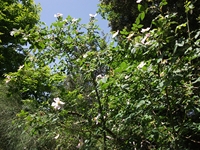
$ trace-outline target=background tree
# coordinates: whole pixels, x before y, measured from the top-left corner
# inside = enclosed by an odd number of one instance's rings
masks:
[[[23,131],[24,130],[17,125],[13,125],[13,121],[16,119],[16,115],[22,108],[21,102],[21,98],[19,93],[16,94],[12,93],[12,96],[8,97],[10,94],[8,91],[8,86],[1,80],[6,77],[2,75],[6,74],[5,73],[17,71],[20,65],[22,65],[26,56],[24,49],[25,45],[28,43],[22,35],[17,37],[13,35],[20,30],[28,31],[35,26],[39,21],[39,17],[40,7],[35,5],[34,0],[0,0],[0,25],[1,23],[0,30],[0,106],[1,111],[0,116],[1,120],[0,127],[0,138],[1,144],[0,148],[5,149],[24,149],[31,137],[27,134],[20,136]]]
[[[153,19],[160,14],[165,15],[169,13],[177,13],[177,15],[174,19],[176,22],[180,24],[186,22],[186,17],[184,5],[186,4],[186,2],[182,0],[172,1],[174,0],[111,0],[113,1],[105,0],[100,0],[98,13],[99,12],[101,14],[104,19],[108,20],[112,31],[114,31],[121,30],[125,28],[129,31],[130,31],[133,25],[137,20],[136,19],[140,13],[140,12],[144,12],[139,16],[142,17],[140,21],[144,28],[152,26],[151,24]],[[195,19],[199,17],[200,6],[200,2],[197,0],[188,1],[193,5],[189,5],[193,8],[191,12],[192,13],[188,13],[189,24],[190,26],[190,30],[193,30],[199,28],[199,24],[197,24],[197,20]],[[139,2],[141,5],[138,6]],[[167,4],[168,5],[163,5],[163,4]]]
[[[18,29],[23,30],[30,30],[39,20],[39,14],[40,10],[39,6],[35,5],[33,0],[1,0],[0,3],[1,3],[0,7],[1,11],[0,16],[0,25],[1,23],[0,32],[0,74],[1,78],[4,73],[6,73],[16,71],[20,65],[22,65],[26,54],[24,53],[22,45],[28,44],[25,38],[24,40],[23,36],[18,37],[14,37],[14,32],[17,32]]]

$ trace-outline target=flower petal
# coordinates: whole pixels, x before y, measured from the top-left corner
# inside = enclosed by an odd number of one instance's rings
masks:
[[[145,29],[142,29],[141,31],[142,33],[146,32],[150,30],[150,27],[149,27]]]
[[[57,139],[59,138],[59,134],[56,134],[58,135],[53,138]]]
[[[61,17],[64,15],[60,13],[56,13],[58,14],[54,14],[54,17],[58,17],[56,18]]]
[[[146,63],[143,61],[136,67],[139,69],[143,68],[144,67]]]
[[[118,35],[119,31],[118,29],[117,32],[114,33],[112,37],[113,38],[114,38]]]
[[[90,14],[88,15],[92,18],[94,18],[98,15],[96,14]]]
[[[64,105],[65,103],[61,101],[59,101],[59,104]]]
[[[141,3],[143,1],[141,0],[137,0],[136,3]]]
[[[56,102],[59,102],[60,100],[60,98],[58,97],[56,98],[54,98],[55,103]]]

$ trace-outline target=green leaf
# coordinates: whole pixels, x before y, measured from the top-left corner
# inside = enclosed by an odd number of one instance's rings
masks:
[[[139,12],[145,11],[145,7],[143,5],[139,4],[138,3],[138,8]]]
[[[137,26],[138,30],[139,29],[143,27],[145,25],[140,24],[138,25]]]
[[[160,7],[164,6],[168,4],[166,0],[162,0],[159,5],[159,7]]]
[[[139,15],[136,19],[135,23],[138,25],[140,24],[140,15],[142,14],[139,14]]]
[[[145,12],[144,11],[140,14],[141,19],[142,21],[145,17]]]
[[[138,4],[138,9],[141,13],[142,9],[142,5],[140,4]]]
[[[119,67],[115,69],[115,73],[119,73],[125,70],[128,66],[126,62],[122,62]]]
[[[138,108],[145,104],[145,102],[146,101],[142,100],[137,104],[136,108]]]
[[[106,83],[108,78],[109,77],[105,76],[102,78],[102,82],[105,83]]]
[[[101,85],[101,89],[103,90],[107,89],[107,88],[110,84],[111,83],[106,83]]]

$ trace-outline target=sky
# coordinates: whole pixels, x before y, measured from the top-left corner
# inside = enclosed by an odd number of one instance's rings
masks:
[[[84,24],[89,22],[89,14],[95,14],[98,8],[97,7],[99,0],[35,0],[36,5],[37,4],[41,3],[40,4],[42,8],[41,17],[41,21],[45,22],[48,26],[49,25],[53,22],[57,20],[56,19],[53,15],[59,13],[63,14],[63,18],[65,18],[69,15],[73,18],[81,18],[81,23],[85,23]],[[109,26],[108,28],[108,23],[107,21],[102,19],[102,17],[98,14],[96,17],[98,21],[97,23],[104,33],[108,33],[110,30]]]

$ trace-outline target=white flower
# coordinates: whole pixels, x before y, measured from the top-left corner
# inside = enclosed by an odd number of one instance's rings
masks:
[[[131,104],[130,103],[129,99],[127,102],[127,105]]]
[[[99,123],[98,120],[100,118],[101,114],[99,113],[94,119],[94,120],[96,123],[97,125]]]
[[[146,63],[143,61],[136,67],[139,69],[143,68],[144,67]]]
[[[130,75],[126,75],[125,78],[126,79],[130,78]]]
[[[114,33],[112,37],[113,38],[114,38],[119,34],[119,30],[116,30],[118,31]]]
[[[29,39],[26,37],[22,38],[26,41]]]
[[[147,33],[143,39],[141,41],[142,44],[147,44],[145,43],[146,39],[150,36],[150,33]]]
[[[53,102],[51,106],[55,108],[53,109],[59,110],[61,108],[58,104],[58,103]]]
[[[107,139],[112,140],[114,139],[110,136],[106,136]]]
[[[54,109],[58,110],[62,107],[60,106],[65,104],[65,103],[61,101],[60,102],[60,98],[54,98],[55,103],[54,101],[51,106],[55,108]]]
[[[54,17],[59,18],[57,17],[62,17],[64,15],[60,13],[56,13],[58,14],[54,14]]]
[[[100,74],[96,76],[96,81],[103,78],[104,76]]]
[[[84,55],[83,53],[83,58],[86,58],[88,56],[86,52]]]
[[[59,100],[61,99],[57,97],[58,98],[54,98],[54,101],[57,103],[62,105],[66,103],[63,102]]]
[[[136,3],[141,3],[143,1],[141,0],[137,0]]]
[[[12,36],[14,36],[15,32],[16,31],[11,31],[10,34]]]
[[[6,78],[5,82],[7,83],[10,82],[11,78],[11,76],[7,75]]]
[[[73,18],[72,21],[73,23],[77,21],[79,19]]]
[[[150,30],[150,27],[149,27],[145,29],[142,29],[141,31],[142,33],[146,32]]]
[[[131,38],[134,34],[135,33],[133,33],[131,34],[129,34],[128,37],[126,37],[129,41]]]
[[[13,36],[14,36],[14,35],[18,30],[15,28],[14,27],[12,31],[10,31],[10,35]]]
[[[24,66],[23,64],[21,67],[20,65],[18,71],[22,69]]]
[[[59,134],[57,134],[54,138],[54,139],[58,139],[59,138]]]
[[[94,18],[98,15],[96,14],[90,14],[88,15],[92,18]]]
[[[167,59],[165,59],[161,61],[161,64],[167,64],[168,63]]]

